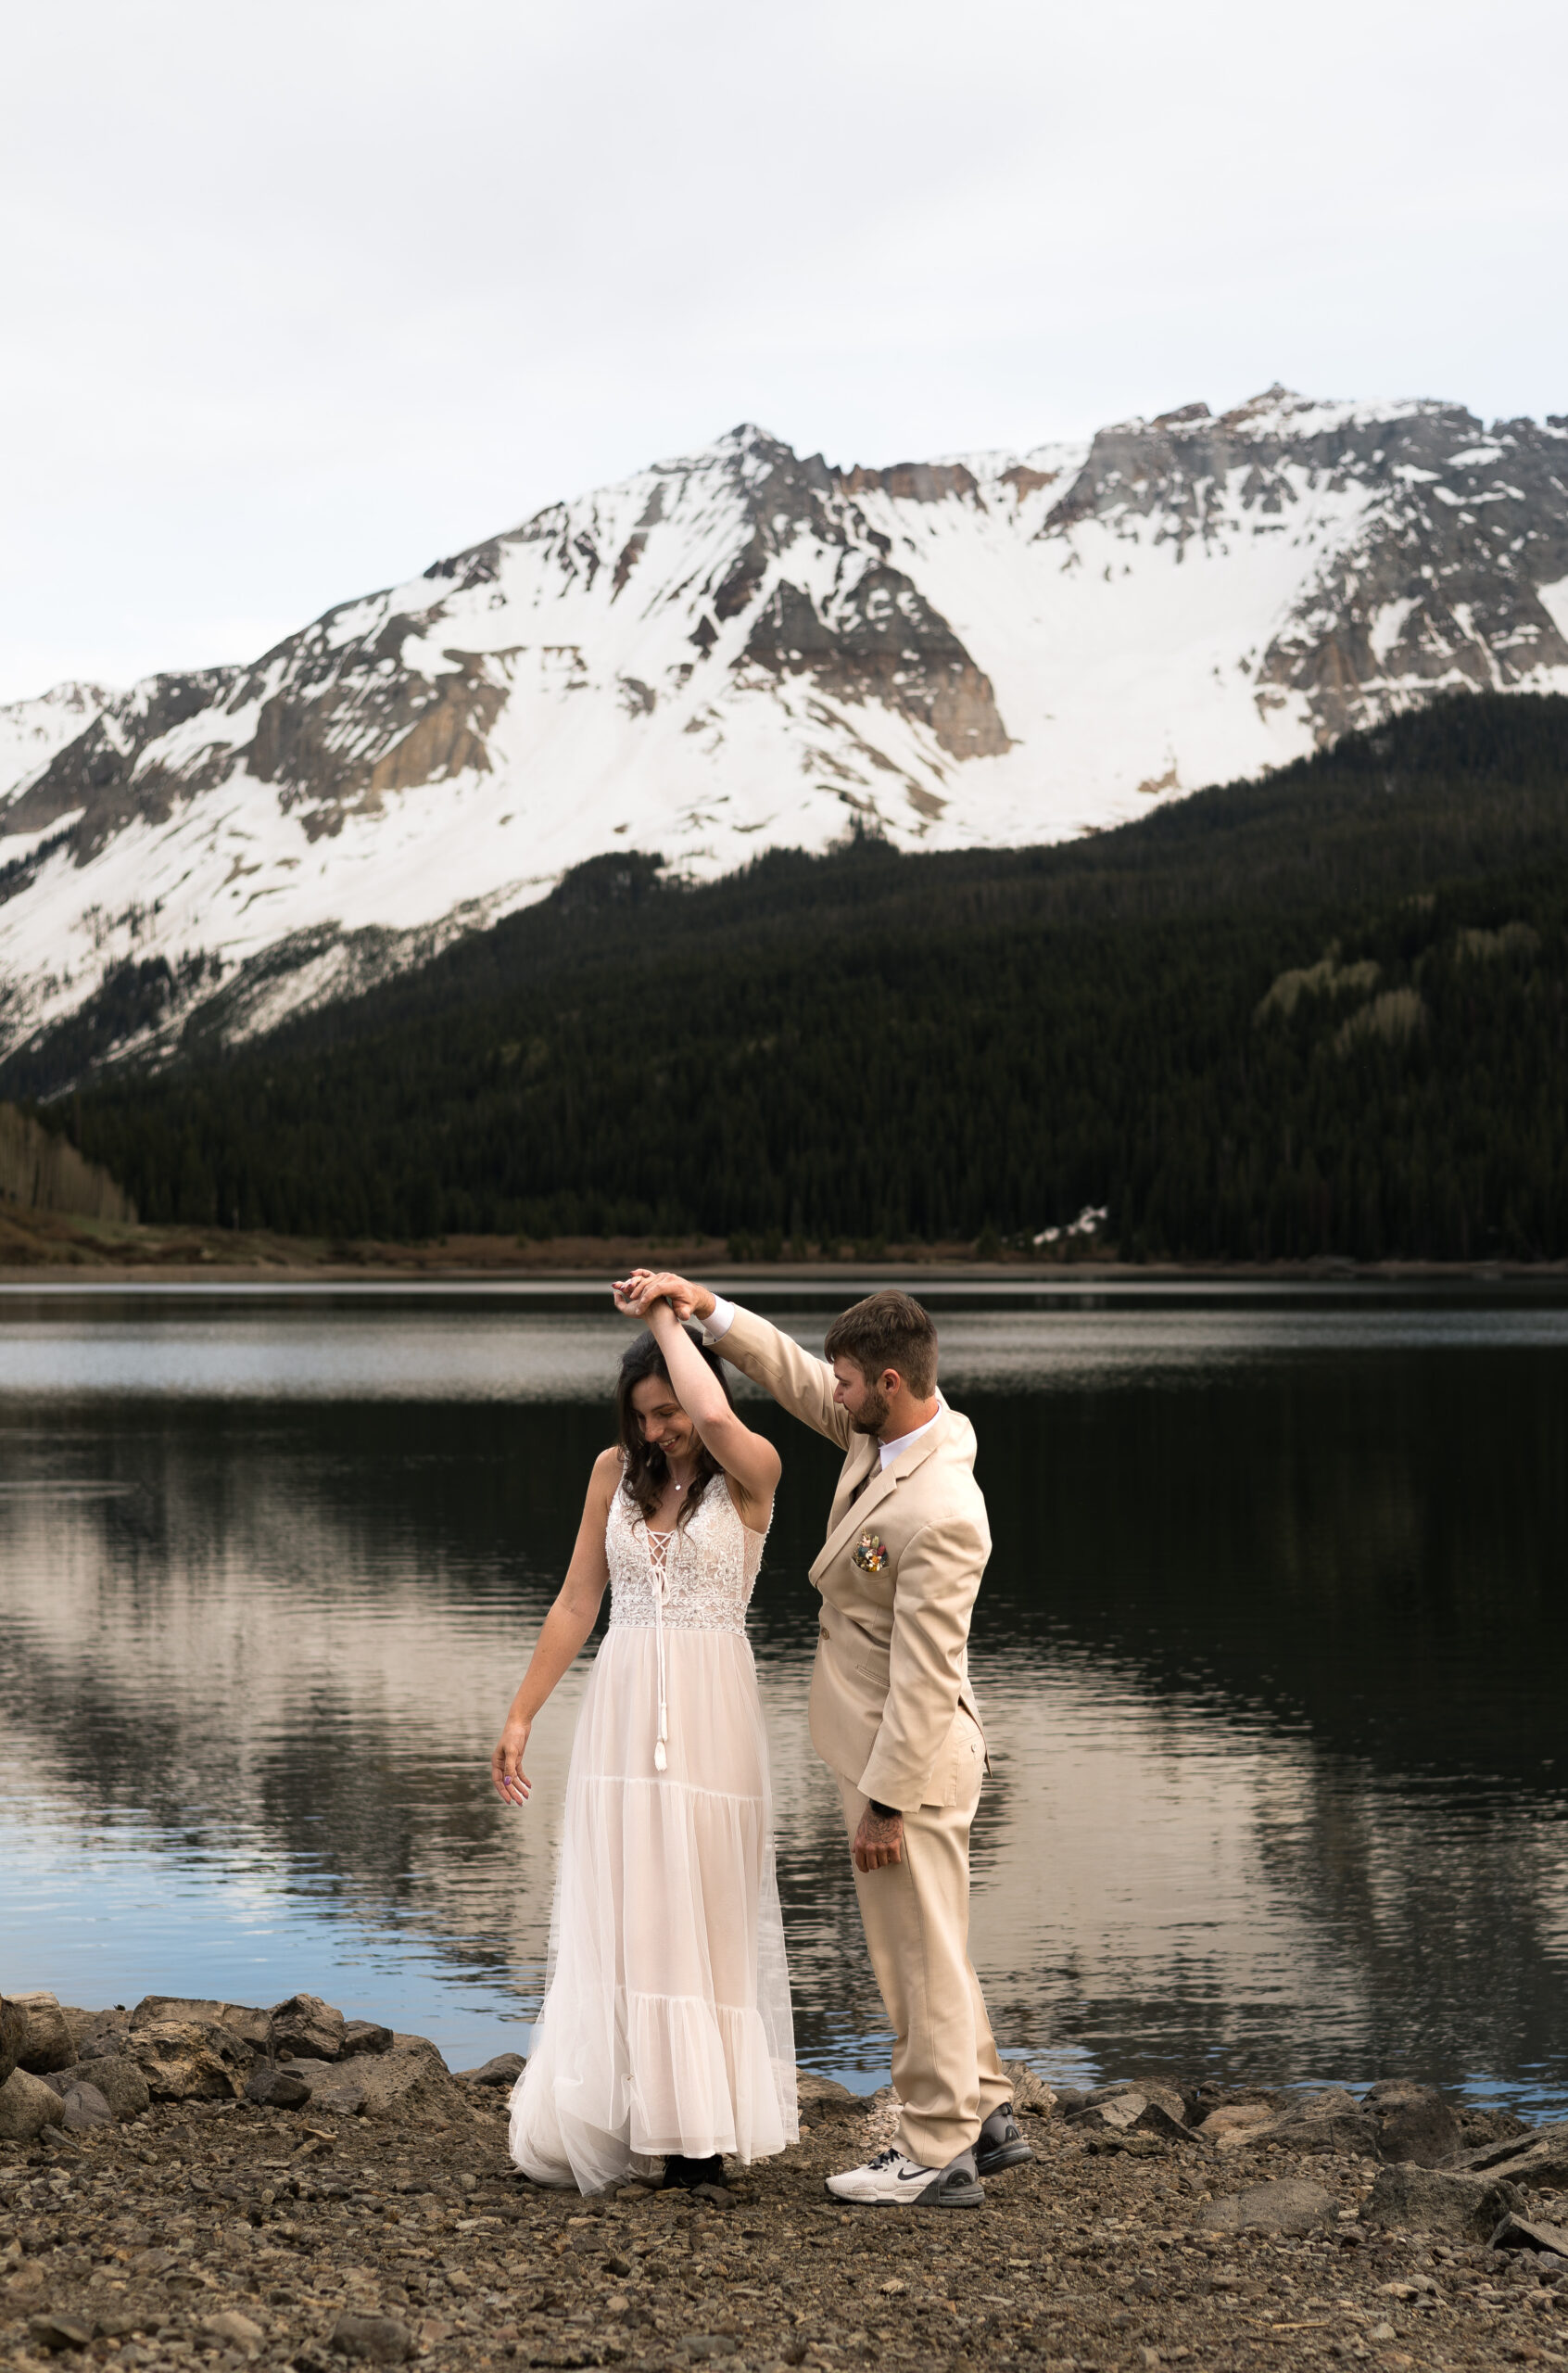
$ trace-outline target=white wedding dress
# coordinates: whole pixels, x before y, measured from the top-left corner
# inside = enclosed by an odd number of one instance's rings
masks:
[[[799,2139],[790,1989],[775,1870],[767,1745],[745,1620],[765,1540],[743,1526],[722,1474],[712,1477],[685,1527],[653,1536],[623,1489],[613,1498],[605,1533],[613,1612],[583,1699],[568,1774],[546,1996],[531,2055],[512,2096],[510,2140],[513,2160],[534,2181],[598,2191],[664,2155],[765,2157]]]

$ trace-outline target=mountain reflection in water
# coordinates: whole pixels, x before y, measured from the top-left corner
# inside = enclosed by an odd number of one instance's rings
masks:
[[[1346,1309],[1307,1298],[940,1313],[946,1390],[975,1419],[995,1541],[971,1654],[995,1767],[976,1833],[975,1948],[1003,2044],[1062,2075],[1165,2072],[1352,2081],[1405,2070],[1537,2108],[1568,2106],[1568,1762],[1557,1764],[1568,1676],[1568,1316],[1559,1305],[1396,1299]],[[43,1985],[92,2004],[162,1989],[270,2000],[300,1985],[436,2037],[460,2062],[516,2041],[542,1985],[556,1831],[581,1665],[536,1729],[531,1808],[509,1814],[487,1788],[494,1732],[570,1550],[624,1328],[612,1317],[532,1311],[499,1297],[346,1300],[325,1294],[291,1302],[9,1296],[0,1302],[0,1821],[8,1879],[0,1987]],[[786,1470],[752,1626],[776,1752],[779,1858],[803,2060],[874,2082],[887,2068],[883,2023],[864,1956],[836,1798],[804,1733],[816,1601],[807,1584],[837,1455],[758,1402]],[[818,1343],[824,1316],[786,1318]]]

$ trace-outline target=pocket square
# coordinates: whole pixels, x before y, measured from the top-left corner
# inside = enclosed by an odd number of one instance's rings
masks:
[[[852,1555],[852,1562],[864,1572],[878,1573],[884,1569],[888,1562],[888,1553],[877,1532],[865,1531]]]

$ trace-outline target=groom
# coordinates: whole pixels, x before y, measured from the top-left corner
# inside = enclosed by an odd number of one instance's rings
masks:
[[[765,1321],[674,1275],[637,1272],[624,1289],[643,1307],[666,1295],[679,1316],[702,1320],[706,1339],[792,1414],[846,1451],[824,1546],[810,1573],[823,1599],[810,1702],[812,1741],[839,1783],[870,1959],[895,2036],[891,2076],[903,2109],[896,2147],[828,2181],[829,2192],[853,2202],[964,2207],[982,2204],[980,2177],[1028,2159],[968,1953],[968,1840],[987,1758],[966,1662],[970,1616],[991,1545],[984,1500],[974,1478],[975,1431],[936,1391],[937,1331],[923,1305],[898,1290],[876,1292],[833,1321],[820,1363]]]

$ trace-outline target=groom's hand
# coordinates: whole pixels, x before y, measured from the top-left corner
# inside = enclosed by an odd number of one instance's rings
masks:
[[[683,1322],[691,1319],[705,1320],[714,1309],[714,1297],[708,1289],[671,1272],[652,1272],[639,1267],[613,1287],[618,1306],[625,1306],[630,1313],[645,1318],[652,1305],[662,1299],[668,1301],[677,1317]]]
[[[904,1818],[901,1811],[879,1811],[868,1804],[863,1813],[853,1841],[852,1856],[855,1867],[861,1873],[897,1864],[903,1859]]]

